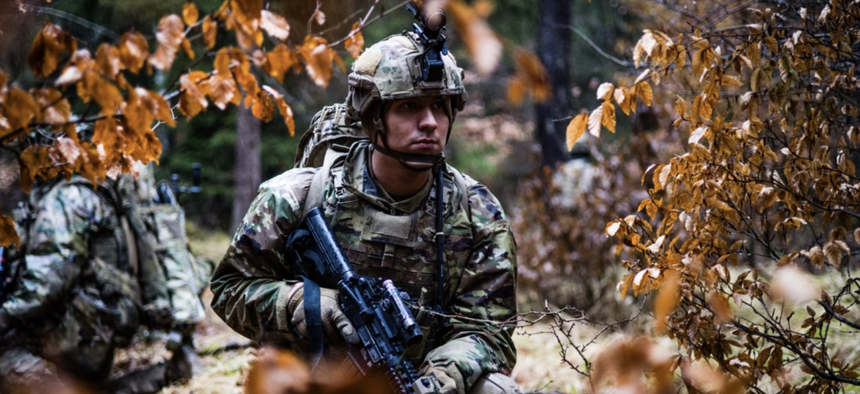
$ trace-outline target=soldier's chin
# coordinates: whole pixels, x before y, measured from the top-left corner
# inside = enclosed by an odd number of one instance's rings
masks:
[[[407,164],[414,169],[416,169],[422,171],[427,171],[432,169],[434,164],[425,162],[420,162],[406,161]]]

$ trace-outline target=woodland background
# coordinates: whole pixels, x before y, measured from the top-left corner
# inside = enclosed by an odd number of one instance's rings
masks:
[[[860,58],[860,5],[850,1],[637,0],[524,2],[520,1],[449,1],[449,46],[465,70],[470,102],[458,118],[447,153],[451,164],[491,187],[513,219],[519,250],[521,370],[518,378],[526,389],[595,392],[613,388],[635,392],[858,392],[859,281],[856,273],[860,251],[860,180],[854,171],[858,161],[858,81],[854,69]],[[241,43],[242,8],[255,1],[194,0],[194,9],[224,23],[210,47],[205,29],[191,20],[185,31],[194,60],[183,47],[169,66],[125,74],[129,83],[166,96],[176,118],[175,128],[159,123],[153,130],[162,146],[157,173],[162,180],[177,172],[188,183],[193,162],[203,163],[203,193],[183,196],[193,245],[216,261],[260,182],[292,167],[298,139],[319,107],[345,99],[347,77],[329,56],[321,67],[317,57],[301,50],[318,36],[333,44],[349,36],[357,48],[354,22],[365,21],[359,33],[368,45],[410,27],[411,18],[398,1],[328,1],[260,2],[264,10],[284,17],[291,34],[284,40],[268,29],[259,45],[272,53],[281,41],[296,52],[297,71],[278,74],[258,63],[249,67],[251,77],[272,88],[292,109],[295,137],[279,115],[269,122],[275,103],[258,94],[254,99],[270,103],[267,111],[226,103],[210,92],[209,108],[187,120],[172,91],[189,89],[184,75],[192,70],[235,78],[247,93],[242,65],[219,66],[218,50]],[[14,90],[55,86],[71,53],[64,53],[60,67],[38,76],[45,62],[33,62],[34,39],[49,20],[94,54],[102,42],[117,43],[125,31],[139,32],[156,54],[159,27],[167,14],[182,15],[189,2],[170,0],[152,3],[128,0],[6,0],[0,4],[0,67],[9,77],[2,90],[5,120],[19,119]],[[38,120],[49,104],[16,127],[2,126],[3,148],[22,157],[31,146],[52,146],[51,137],[67,132]],[[244,365],[230,364],[226,358],[212,358],[213,374],[240,380]],[[348,70],[354,55],[340,42],[330,47]],[[224,327],[208,326],[204,343],[220,343]],[[76,130],[85,140],[99,125],[80,121]],[[92,104],[71,100],[68,113],[86,113]],[[48,160],[32,174],[58,175]],[[154,110],[147,127],[165,120]],[[243,50],[253,60],[255,45]]]

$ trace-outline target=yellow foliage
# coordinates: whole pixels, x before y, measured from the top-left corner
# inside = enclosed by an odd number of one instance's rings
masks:
[[[566,134],[567,147],[570,151],[575,144],[585,132],[588,121],[588,115],[584,113],[578,115],[573,118],[567,127]]]

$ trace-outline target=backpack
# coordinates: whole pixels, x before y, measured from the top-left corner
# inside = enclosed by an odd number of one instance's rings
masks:
[[[302,137],[298,146],[295,163],[295,168],[320,167],[319,171],[314,175],[303,210],[302,217],[306,217],[310,209],[322,206],[322,194],[326,179],[331,171],[332,166],[340,158],[346,156],[352,144],[369,138],[362,128],[361,121],[350,116],[346,104],[342,103],[337,103],[325,107],[315,114],[308,129]],[[459,208],[466,212],[471,223],[471,210],[469,206],[465,179],[460,172],[452,168],[453,177],[456,185],[461,191],[460,195]]]

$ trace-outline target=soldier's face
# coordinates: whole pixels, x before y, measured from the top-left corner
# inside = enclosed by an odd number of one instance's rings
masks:
[[[440,96],[425,97],[402,99],[393,101],[383,117],[388,139],[387,142],[390,149],[399,152],[417,154],[436,155],[441,153],[445,147],[449,122],[445,109],[448,98]]]

